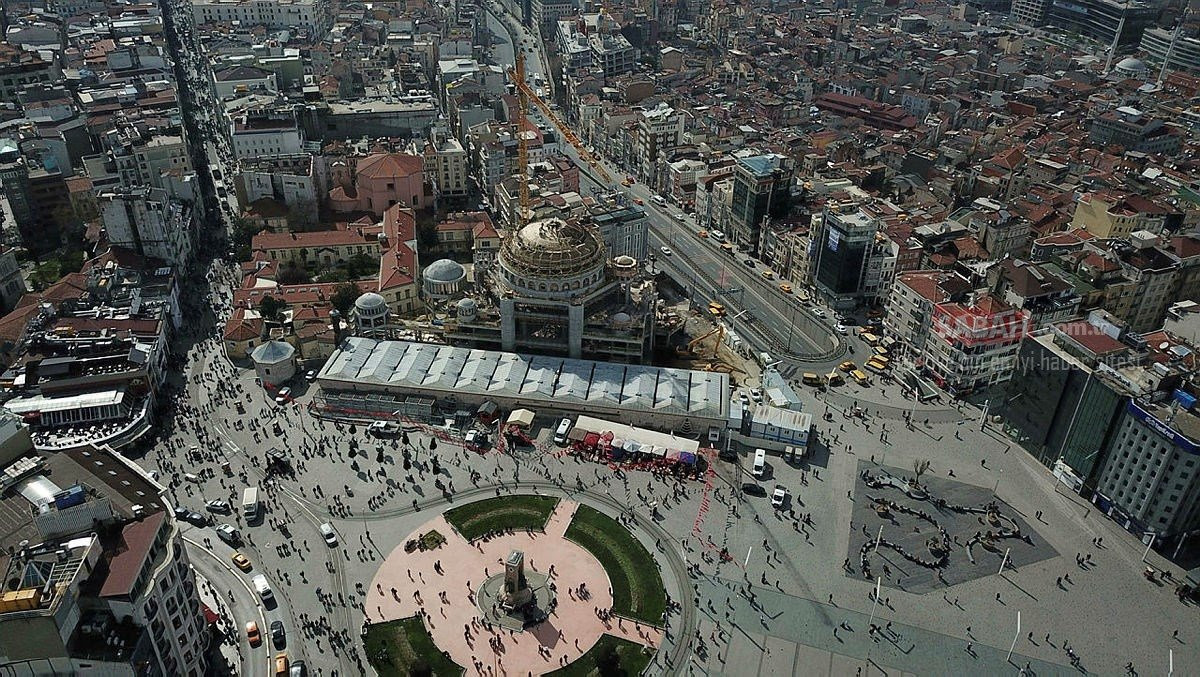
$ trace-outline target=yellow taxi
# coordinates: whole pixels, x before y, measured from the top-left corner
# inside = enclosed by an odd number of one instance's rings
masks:
[[[622,185],[626,187],[630,187],[631,186],[633,182],[627,179],[623,181],[622,180]]]
[[[252,568],[252,564],[248,558],[242,553],[235,552],[231,557],[232,561],[238,568],[244,572],[249,572]]]
[[[791,294],[793,290],[791,285],[787,283],[781,283],[778,288],[782,292],[787,294]]]
[[[774,279],[774,275],[773,271],[769,270],[763,270],[760,275],[765,279],[770,280]]]

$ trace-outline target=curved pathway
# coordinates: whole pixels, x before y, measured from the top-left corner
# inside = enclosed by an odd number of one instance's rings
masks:
[[[615,617],[602,622],[595,610],[611,608],[613,602],[608,576],[595,556],[563,537],[577,504],[563,499],[548,521],[545,533],[518,531],[511,534],[468,542],[440,515],[420,526],[409,538],[414,538],[432,529],[446,536],[447,542],[434,550],[405,553],[402,541],[385,559],[370,586],[365,604],[369,621],[378,622],[414,616],[423,608],[427,614],[425,623],[436,644],[470,674],[486,674],[486,669],[501,665],[510,674],[537,674],[551,671],[579,659],[605,633],[644,645],[657,646],[662,634],[659,629]],[[526,569],[548,575],[557,588],[557,607],[545,622],[519,633],[482,625],[474,595],[483,581],[504,571],[503,561],[513,549],[525,553]],[[571,591],[583,583],[591,594],[586,601]],[[499,650],[491,649],[492,640],[500,642]]]

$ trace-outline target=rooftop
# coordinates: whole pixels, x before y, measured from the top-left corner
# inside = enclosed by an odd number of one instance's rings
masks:
[[[550,405],[560,402],[582,405],[617,416],[623,408],[688,415],[721,420],[728,414],[729,376],[721,373],[607,363],[556,357],[538,356],[402,341],[381,341],[354,337],[346,339],[330,358],[318,376],[323,388],[363,385],[418,388],[447,394],[470,393],[520,399],[529,406]]]

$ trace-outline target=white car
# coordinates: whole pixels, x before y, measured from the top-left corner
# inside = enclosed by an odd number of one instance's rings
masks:
[[[779,508],[783,505],[787,495],[786,489],[781,485],[776,485],[771,498],[771,503],[774,508]]]
[[[331,523],[326,522],[319,525],[319,530],[326,543],[331,547],[336,547],[338,544],[338,540],[337,535]]]
[[[379,436],[396,434],[400,432],[401,427],[399,423],[392,421],[373,421],[368,427],[368,433]]]
[[[289,400],[291,395],[291,391],[290,387],[284,387],[279,390],[276,395],[275,400],[276,404],[284,404]]]
[[[814,307],[810,310],[814,316],[823,318],[825,315],[824,311],[818,307]]]
[[[673,252],[669,247],[663,246],[659,248],[663,255],[668,256],[673,256]]]
[[[848,333],[847,327],[841,323],[835,324],[835,331],[840,334],[844,335]]]
[[[724,241],[725,237],[723,231],[713,229],[709,231],[709,237],[714,241],[719,243]]]

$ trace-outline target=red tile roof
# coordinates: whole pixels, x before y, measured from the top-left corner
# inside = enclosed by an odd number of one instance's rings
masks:
[[[109,572],[100,590],[100,597],[127,597],[133,592],[133,587],[144,567],[146,559],[157,535],[166,519],[166,512],[158,511],[138,521],[131,522],[123,526],[116,553],[109,561]]]
[[[406,177],[423,172],[423,160],[420,156],[397,153],[383,153],[370,155],[358,161],[356,168],[356,174],[361,177],[369,178],[389,178]]]

